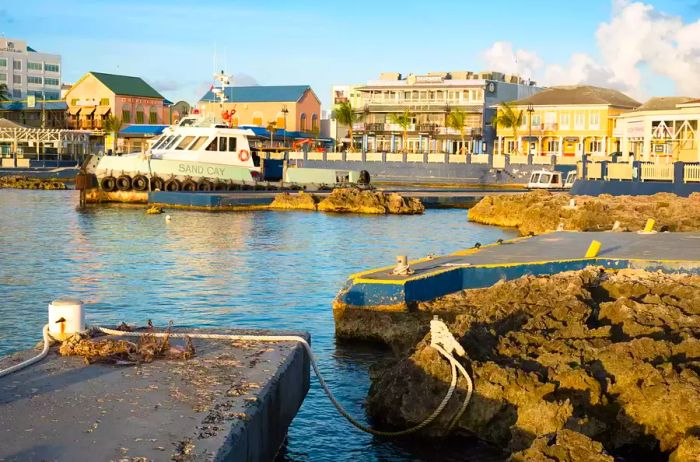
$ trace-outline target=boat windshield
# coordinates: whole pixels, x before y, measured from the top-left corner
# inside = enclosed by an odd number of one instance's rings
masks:
[[[190,148],[189,150],[194,151],[201,149],[201,148],[209,138],[210,137],[205,136],[201,136],[197,138],[197,139],[194,143]]]
[[[549,184],[552,177],[552,175],[547,173],[545,173],[541,175],[539,183],[544,184]]]
[[[539,183],[540,173],[535,172],[537,173],[532,173],[530,180],[531,183]]]
[[[153,144],[151,149],[159,149],[164,143],[167,140],[168,136],[164,135],[163,135]]]
[[[185,136],[180,143],[176,146],[175,150],[183,150],[185,149],[191,144],[195,137],[193,136]]]

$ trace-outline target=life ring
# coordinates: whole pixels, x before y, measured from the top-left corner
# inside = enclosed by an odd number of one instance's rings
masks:
[[[240,161],[242,162],[246,162],[250,159],[250,155],[249,151],[248,151],[244,149],[244,150],[239,151],[239,155],[238,156]]]

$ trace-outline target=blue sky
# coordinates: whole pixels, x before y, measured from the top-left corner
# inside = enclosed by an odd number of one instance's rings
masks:
[[[568,1],[457,1],[435,0],[429,2],[385,1],[323,2],[271,0],[264,2],[213,1],[86,1],[64,0],[59,3],[54,1],[12,2],[12,8],[0,6],[0,33],[7,37],[26,39],[37,50],[59,53],[63,59],[63,81],[72,82],[89,70],[142,76],[170,99],[196,101],[209,86],[215,53],[218,57],[218,67],[240,75],[239,83],[256,82],[260,84],[311,84],[326,108],[332,83],[363,83],[384,71],[423,73],[432,70],[481,70],[488,67],[482,53],[496,42],[508,42],[515,48],[535,53],[542,64],[557,63],[566,68],[572,53],[584,53],[595,61],[600,59],[600,47],[596,40],[596,31],[602,22],[610,21],[615,9],[611,0]],[[681,19],[684,24],[696,22],[700,14],[700,1],[660,0],[645,3],[654,6],[654,14],[666,14]],[[644,85],[642,90],[648,93],[674,93],[674,83],[668,76],[656,75],[641,63]]]

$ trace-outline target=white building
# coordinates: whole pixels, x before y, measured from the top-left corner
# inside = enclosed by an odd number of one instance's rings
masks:
[[[26,41],[16,39],[0,38],[0,84],[6,84],[12,99],[23,99],[30,95],[35,95],[37,99],[56,100],[60,99],[61,87],[61,59],[60,55],[38,52],[27,45]]]

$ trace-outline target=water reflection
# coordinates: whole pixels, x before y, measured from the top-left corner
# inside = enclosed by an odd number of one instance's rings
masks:
[[[0,190],[0,355],[35,344],[45,320],[47,303],[61,295],[75,296],[88,303],[88,323],[146,322],[148,318],[162,326],[170,320],[181,326],[222,326],[296,329],[309,331],[330,385],[353,415],[364,415],[364,400],[369,384],[367,368],[387,353],[373,348],[335,344],[331,306],[333,298],[350,273],[392,263],[395,255],[424,256],[430,253],[445,253],[472,245],[476,241],[484,243],[511,236],[501,230],[469,224],[462,210],[440,210],[413,217],[358,216],[295,212],[256,212],[232,214],[212,214],[172,210],[170,224],[162,216],[147,216],[141,207],[104,206],[76,212],[77,194],[73,191],[28,191]],[[426,454],[419,446],[385,442],[357,432],[340,419],[313,380],[311,390],[291,428],[283,460],[430,460],[432,455],[450,458],[448,449]]]

